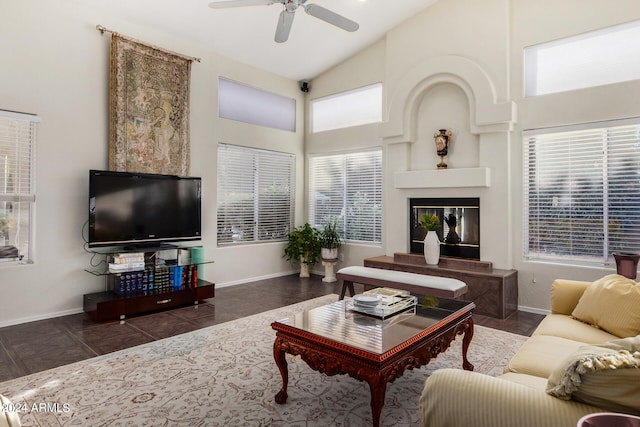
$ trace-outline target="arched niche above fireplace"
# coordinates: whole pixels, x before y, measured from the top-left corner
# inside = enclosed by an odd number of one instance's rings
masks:
[[[451,55],[428,59],[405,74],[403,78],[390,97],[387,121],[382,126],[382,135],[386,143],[398,143],[407,142],[412,143],[416,141],[418,110],[424,94],[428,89],[436,85],[447,83],[460,87],[466,95],[469,102],[470,122],[470,132],[476,134],[492,132],[507,132],[511,131],[516,120],[516,104],[510,101],[506,102],[498,101],[494,85],[485,71],[476,63],[470,59]]]

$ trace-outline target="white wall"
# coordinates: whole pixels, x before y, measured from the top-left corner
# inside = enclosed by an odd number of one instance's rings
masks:
[[[385,55],[385,45],[383,39],[351,58],[311,81],[310,90],[306,98],[306,112],[310,111],[309,102],[313,99],[384,81]],[[346,152],[361,149],[376,147],[382,148],[382,140],[379,134],[378,124],[371,124],[342,129],[313,133],[305,132],[305,147],[307,159],[310,154]],[[383,255],[384,251],[381,244],[346,244],[341,248],[342,260],[336,265],[337,269],[343,266],[354,265],[361,265],[364,258]],[[316,265],[313,271],[322,274],[321,265]],[[305,205],[305,214],[309,206]],[[311,126],[306,126],[307,132]]]
[[[511,93],[519,108],[519,121],[514,131],[513,148],[511,156],[513,187],[513,208],[514,229],[522,230],[522,165],[521,130],[552,126],[640,116],[640,104],[638,100],[640,93],[640,81],[636,81],[525,99],[522,75],[523,65],[522,49],[527,46],[550,41],[600,28],[640,19],[640,2],[629,0],[606,1],[602,0],[566,0],[562,2],[522,0],[513,0],[512,12],[513,20],[511,34]],[[549,286],[555,277],[590,281],[615,271],[615,264],[599,268],[575,267],[523,261],[521,254],[522,232],[514,235],[514,248],[518,252],[513,266],[519,270],[520,305],[528,307],[549,308]]]
[[[203,177],[203,242],[206,256],[216,263],[205,267],[205,279],[223,284],[281,275],[293,269],[282,257],[283,243],[216,249],[216,147],[218,142],[247,145],[294,153],[297,157],[297,179],[302,184],[304,163],[303,144],[304,102],[296,82],[232,61],[187,41],[173,39],[153,29],[136,26],[109,15],[108,10],[93,10],[84,6],[81,1],[45,0],[7,0],[0,7],[0,90],[0,108],[41,115],[37,145],[35,265],[0,266],[0,326],[8,324],[80,311],[82,307],[82,294],[103,290],[104,280],[83,271],[90,266],[91,256],[83,251],[83,225],[87,220],[88,188],[88,169],[107,169],[108,135],[109,35],[100,35],[95,26],[99,24],[145,42],[187,55],[202,58],[202,62],[192,64],[191,99],[191,175]],[[224,76],[296,99],[298,119],[296,133],[269,129],[217,118],[217,76]],[[297,222],[303,222],[303,185],[297,187]]]
[[[534,311],[548,309],[550,284],[556,277],[592,280],[614,271],[615,265],[600,268],[576,267],[527,262],[522,257],[522,130],[555,125],[640,116],[639,81],[528,99],[523,97],[522,70],[522,51],[524,47],[640,18],[640,4],[636,1],[573,0],[558,2],[531,0],[450,0],[439,2],[388,33],[384,40],[384,49],[377,44],[360,57],[351,58],[313,81],[310,99],[372,82],[371,64],[376,64],[375,72],[379,73],[380,60],[384,63],[385,119],[376,136],[368,126],[349,130],[348,136],[359,143],[363,140],[384,145],[384,241],[379,253],[391,254],[407,250],[406,201],[409,197],[481,196],[481,219],[482,259],[492,261],[496,267],[518,269],[519,275],[520,307]],[[437,163],[432,134],[441,127],[453,130],[454,136],[447,162],[451,169],[460,171],[478,166],[489,169],[491,184],[487,187],[430,188],[428,184],[416,189],[394,188],[395,173],[432,171]],[[347,133],[337,131],[329,135],[306,135],[306,145],[309,152],[333,151],[329,141],[347,138]],[[366,254],[352,251],[351,264],[360,264]],[[466,65],[458,66],[453,59]]]
[[[8,0],[0,8],[0,108],[39,114],[42,118],[38,136],[36,265],[0,267],[0,325],[80,310],[83,294],[101,289],[104,282],[84,271],[92,258],[82,250],[81,230],[87,218],[88,169],[107,167],[108,129],[108,74],[109,40],[94,28],[100,24],[152,44],[204,59],[192,66],[191,109],[191,174],[202,176],[205,193],[203,231],[206,254],[217,262],[205,268],[205,278],[223,284],[274,276],[291,271],[292,267],[281,259],[282,243],[217,249],[215,239],[216,144],[221,141],[297,153],[297,178],[296,223],[304,223],[306,204],[303,194],[305,154],[384,146],[384,246],[346,246],[344,265],[360,264],[367,257],[406,249],[406,198],[415,195],[481,196],[483,258],[519,271],[520,306],[546,310],[550,285],[555,277],[593,280],[614,268],[584,268],[526,262],[522,259],[522,170],[521,131],[525,129],[569,123],[640,116],[640,81],[527,99],[522,96],[522,49],[526,46],[640,18],[640,3],[635,0],[482,0],[443,0],[416,16],[361,53],[312,80],[311,91],[304,101],[295,82],[220,57],[205,47],[171,38],[153,29],[136,26],[109,15],[108,10],[89,10],[76,0]],[[298,132],[289,133],[217,119],[217,78],[221,75],[298,99]],[[310,99],[381,81],[385,84],[385,124],[304,135],[303,103]],[[394,189],[392,180],[396,172],[434,169],[433,132],[442,126],[458,131],[447,160],[453,170],[482,166],[490,169],[490,187],[419,190]],[[469,62],[471,68],[446,75],[441,86],[435,83],[443,74],[435,75],[416,92],[412,112],[394,103],[395,95],[405,89],[407,77],[417,70],[433,70],[453,58]],[[473,67],[475,78],[458,78]],[[406,141],[391,136],[399,129]],[[481,90],[469,81],[487,83]]]

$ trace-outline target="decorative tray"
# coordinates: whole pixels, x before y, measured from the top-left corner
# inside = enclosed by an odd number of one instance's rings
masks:
[[[415,313],[417,297],[409,295],[397,295],[390,297],[383,297],[379,295],[373,295],[359,294],[349,300],[345,300],[345,314],[348,312],[353,312],[368,316],[374,317],[383,320],[401,313],[407,312],[411,310]],[[377,296],[377,303],[375,300]]]

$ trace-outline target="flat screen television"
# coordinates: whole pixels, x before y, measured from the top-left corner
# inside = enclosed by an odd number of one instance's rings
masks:
[[[139,247],[161,246],[175,242],[201,240],[201,178],[169,175],[90,170],[89,185],[89,204],[88,247],[112,246]]]

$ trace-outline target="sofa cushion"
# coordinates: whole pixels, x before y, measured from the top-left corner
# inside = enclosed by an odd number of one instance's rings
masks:
[[[583,346],[568,357],[555,369],[549,377],[547,387],[547,394],[566,400],[571,399],[606,409],[606,410],[640,414],[640,335],[635,337],[615,340],[603,344]]]
[[[533,335],[549,335],[556,336],[572,340],[581,342],[585,344],[599,344],[619,338],[617,336],[566,315],[556,314],[550,314],[543,319],[534,331]]]
[[[17,411],[8,411],[12,406],[10,401],[4,396],[0,395],[0,427],[21,427],[21,422]]]
[[[640,286],[634,281],[618,274],[613,274],[604,277],[592,283],[584,292],[572,314],[575,318],[603,329],[619,337],[632,337],[640,334]]]
[[[514,383],[520,384],[534,389],[542,392],[546,391],[548,379],[546,378],[524,374],[511,372],[508,372],[500,376],[496,378],[498,378]]]
[[[505,369],[505,373],[510,372],[526,374],[544,378],[548,378],[552,371],[570,355],[585,344],[583,342],[575,341],[559,337],[543,335],[536,335],[531,337],[525,342],[511,359]]]
[[[565,279],[557,279],[552,283],[551,292],[551,312],[555,314],[561,314],[570,315],[575,308],[587,287],[591,284],[590,282],[569,280]]]

